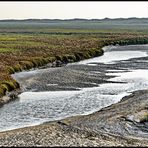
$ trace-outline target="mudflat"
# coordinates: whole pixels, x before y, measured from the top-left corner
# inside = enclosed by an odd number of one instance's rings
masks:
[[[3,146],[148,146],[148,123],[143,120],[144,117],[147,113],[148,99],[148,90],[141,90],[135,92],[130,95],[123,98],[120,102],[107,107],[99,111],[89,115],[72,117],[66,119],[53,122],[46,123],[41,125],[24,128],[14,130],[0,133],[0,145]]]

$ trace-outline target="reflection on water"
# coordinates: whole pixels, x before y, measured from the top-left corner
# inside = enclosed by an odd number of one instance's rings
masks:
[[[120,101],[121,98],[127,94],[127,93],[122,92],[122,87],[119,87],[120,84],[113,84],[112,87],[114,88],[118,88],[118,92],[114,89],[110,89],[110,85],[106,84],[107,85],[104,84],[99,87],[82,89],[81,91],[65,91],[43,92],[27,92],[23,93],[20,95],[20,99],[5,105],[1,110],[0,113],[1,120],[0,129],[1,131],[7,129],[12,129],[16,127],[21,127],[34,124],[41,123],[47,121],[51,121],[59,119],[62,119],[66,117],[82,114],[88,114],[98,110],[102,108],[117,102]]]
[[[105,52],[104,55],[98,58],[98,57],[92,59],[84,60],[77,63],[82,64],[88,64],[90,63],[92,65],[91,63],[96,63],[94,62],[99,63],[111,64],[118,61],[125,60],[132,58],[146,57],[147,55],[147,53],[146,52],[136,51],[112,51],[110,52]]]
[[[120,70],[116,70],[107,70],[106,75],[113,75],[117,76],[108,80],[118,82],[127,82],[125,83],[110,83],[100,84],[99,87],[83,88],[79,91],[59,91],[37,92],[25,92],[19,95],[20,99],[16,100],[5,105],[0,109],[0,131],[3,131],[16,128],[40,124],[44,122],[62,119],[70,116],[79,115],[84,115],[89,114],[93,112],[117,102],[121,100],[124,96],[128,95],[133,91],[141,89],[148,89],[148,70],[144,69],[134,70],[128,72]],[[136,57],[143,57],[147,56],[147,52],[137,51],[113,51],[109,50],[109,51],[105,53],[102,57],[94,58],[89,60],[85,60],[75,64],[86,64],[92,62],[96,62],[111,63],[117,60],[123,60]],[[28,78],[33,77],[40,71],[45,72],[40,69],[39,71],[23,72],[27,74]],[[22,75],[18,73],[14,76],[21,78]],[[99,69],[98,71],[91,71],[91,73],[100,73]],[[46,84],[49,85],[51,84]]]

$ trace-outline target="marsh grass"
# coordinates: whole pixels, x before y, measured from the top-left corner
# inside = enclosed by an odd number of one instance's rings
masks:
[[[135,32],[120,31],[114,30],[84,30],[78,29],[80,30],[72,29],[52,29],[39,29],[40,33],[38,30],[25,29],[27,33],[26,33],[21,29],[11,29],[3,30],[2,31],[0,27],[0,77],[0,96],[6,95],[6,91],[11,91],[15,89],[19,88],[19,84],[13,80],[10,74],[14,74],[15,72],[19,72],[23,70],[28,70],[32,68],[36,68],[47,64],[52,63],[58,60],[64,63],[74,62],[102,55],[103,53],[102,47],[108,45],[117,45],[140,44],[144,44],[148,43],[148,35],[143,32],[139,33]]]

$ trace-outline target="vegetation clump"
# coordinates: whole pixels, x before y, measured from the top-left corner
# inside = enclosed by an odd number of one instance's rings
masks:
[[[141,123],[148,122],[148,113],[146,113],[140,121]]]

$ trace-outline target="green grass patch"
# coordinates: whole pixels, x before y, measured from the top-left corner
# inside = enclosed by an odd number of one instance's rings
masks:
[[[8,48],[0,48],[0,52],[2,53],[9,52],[15,52],[19,50],[20,49]]]
[[[9,73],[10,74],[14,74],[15,72],[14,68],[10,66],[8,66],[7,69]]]
[[[144,122],[148,122],[148,113],[146,113],[140,121],[142,124]]]
[[[19,64],[18,64],[13,67],[13,68],[15,72],[19,72],[23,70],[22,66]]]
[[[16,86],[13,82],[7,81],[4,82],[3,83],[2,81],[1,86],[7,90],[9,92],[16,89]]]

